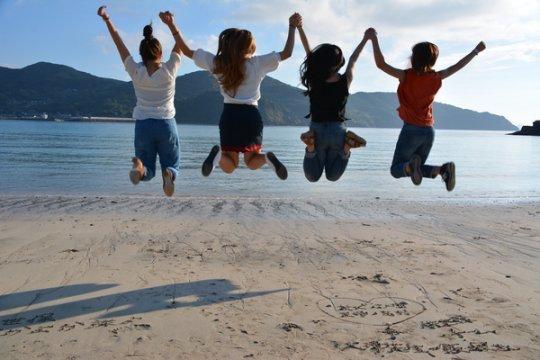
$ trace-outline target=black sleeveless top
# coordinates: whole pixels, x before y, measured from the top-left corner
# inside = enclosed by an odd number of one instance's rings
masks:
[[[306,118],[311,117],[312,122],[342,122],[348,119],[345,117],[346,105],[349,94],[347,76],[341,74],[339,80],[335,82],[325,82],[320,88],[311,91],[309,95],[310,101],[310,113]]]

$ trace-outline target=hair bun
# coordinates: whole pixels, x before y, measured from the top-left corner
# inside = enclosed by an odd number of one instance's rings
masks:
[[[143,30],[143,35],[145,39],[149,40],[153,38],[153,29],[151,25],[146,25]]]

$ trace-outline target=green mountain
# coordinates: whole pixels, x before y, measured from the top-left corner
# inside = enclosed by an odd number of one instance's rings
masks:
[[[40,62],[21,69],[0,68],[0,114],[19,115],[31,115],[45,113],[52,115],[130,117],[135,101],[134,92],[130,82],[97,77],[66,66]],[[179,122],[197,124],[218,124],[222,101],[216,81],[206,72],[199,71],[177,77],[175,105],[177,112],[176,118]],[[298,89],[267,76],[262,84],[262,99],[259,106],[263,119],[267,125],[307,125],[309,120],[304,118],[308,112],[308,100]],[[397,100],[395,93],[370,93],[358,92],[350,96],[347,111],[350,126],[371,127],[400,127],[402,123],[396,114]],[[510,130],[517,129],[506,118],[486,112],[480,113],[437,102],[434,107],[437,128],[448,129]]]

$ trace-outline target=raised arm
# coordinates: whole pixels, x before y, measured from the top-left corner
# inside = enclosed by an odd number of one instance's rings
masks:
[[[372,41],[373,51],[375,62],[377,67],[389,75],[399,79],[400,81],[403,80],[405,74],[404,70],[399,69],[395,68],[388,64],[386,62],[382,53],[379,45],[376,31],[372,27],[366,30],[365,35]]]
[[[175,44],[173,48],[173,51],[179,54],[183,53],[185,55],[190,58],[194,57],[193,56],[193,51],[187,44],[183,38],[181,34],[174,21],[174,16],[169,10],[164,12],[160,12],[159,15],[160,19],[168,26],[175,40]]]
[[[353,52],[349,59],[345,74],[346,74],[347,78],[348,86],[350,86],[352,82],[353,78],[353,72],[355,64],[357,61],[365,45],[368,40],[368,37],[364,33],[364,37]]]
[[[295,33],[296,29],[301,22],[301,17],[298,13],[294,13],[289,19],[289,27],[288,36],[285,45],[284,49],[280,52],[280,56],[282,61],[287,59],[291,57],[293,51],[295,40]]]
[[[298,27],[297,28],[299,32],[300,38],[303,46],[306,53],[306,55],[310,53],[311,53],[311,48],[309,44],[308,40],[303,28],[302,19],[300,19],[300,23]]]
[[[480,42],[475,48],[472,52],[467,55],[455,64],[442,71],[438,71],[442,79],[446,78],[452,75],[464,67],[477,55],[482,51],[485,50],[486,46],[484,42]]]
[[[104,21],[106,24],[111,37],[113,40],[116,46],[123,63],[130,54],[129,51],[125,45],[118,32],[114,26],[105,10],[106,6],[102,6],[98,9],[97,13]]]

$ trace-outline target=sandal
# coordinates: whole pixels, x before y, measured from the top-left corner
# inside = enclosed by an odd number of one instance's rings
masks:
[[[313,146],[315,142],[315,133],[311,130],[301,134],[300,139],[308,146]]]
[[[345,143],[351,148],[354,148],[365,147],[367,144],[366,140],[352,132],[353,131],[347,131],[345,139]]]

